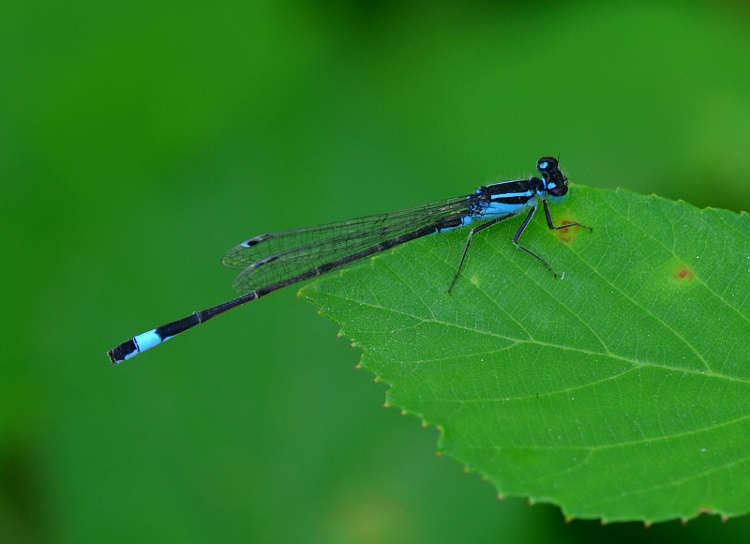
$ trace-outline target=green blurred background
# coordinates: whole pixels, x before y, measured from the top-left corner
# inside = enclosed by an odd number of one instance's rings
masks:
[[[737,211],[750,208],[745,166],[750,145],[750,10],[741,2],[524,3],[466,2],[79,2],[6,2],[0,9],[0,151],[3,347],[0,381],[0,542],[512,542],[641,541],[727,542],[750,538],[750,520],[703,516],[684,527],[677,521],[645,529],[638,522],[600,527],[597,521],[565,521],[557,508],[512,498],[496,502],[494,488],[449,459],[435,457],[437,432],[382,405],[385,386],[353,368],[361,354],[336,336],[337,328],[289,289],[230,313],[124,365],[109,369],[105,351],[130,336],[233,297],[232,274],[218,263],[226,248],[259,233],[392,210],[470,192],[483,183],[531,174],[540,155],[557,155],[573,182],[603,188],[620,187]]]

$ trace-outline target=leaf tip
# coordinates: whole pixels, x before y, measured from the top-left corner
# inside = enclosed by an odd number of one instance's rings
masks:
[[[649,529],[653,524],[653,522],[651,521],[644,521],[644,529]]]
[[[505,495],[501,494],[503,493],[498,493],[498,495],[496,497],[497,500],[500,501],[504,500],[505,499]]]

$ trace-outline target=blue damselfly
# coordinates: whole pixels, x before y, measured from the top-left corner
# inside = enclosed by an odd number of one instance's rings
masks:
[[[435,202],[395,212],[336,222],[310,227],[256,236],[229,250],[222,259],[223,266],[241,271],[233,283],[234,290],[242,296],[141,334],[108,351],[112,365],[122,362],[222,313],[290,285],[310,279],[423,236],[452,231],[476,222],[483,222],[470,230],[458,265],[448,290],[449,294],[458,278],[473,236],[482,230],[530,210],[513,237],[515,245],[545,265],[553,275],[558,276],[543,258],[518,243],[541,199],[549,230],[578,226],[592,230],[578,223],[569,223],[554,227],[547,202],[558,203],[568,194],[567,180],[554,158],[545,157],[536,162],[540,177],[499,182],[480,187],[470,195]]]

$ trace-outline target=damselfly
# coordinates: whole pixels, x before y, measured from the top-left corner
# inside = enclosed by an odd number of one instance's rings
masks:
[[[553,230],[577,226],[592,229],[578,223],[569,223],[554,227],[547,202],[558,203],[568,194],[567,180],[554,158],[545,157],[536,162],[540,177],[500,182],[480,187],[470,195],[431,203],[400,211],[304,228],[256,236],[229,250],[222,259],[223,266],[241,271],[233,283],[234,290],[242,296],[141,334],[108,351],[112,365],[122,362],[222,313],[290,285],[310,279],[423,236],[452,231],[476,222],[483,222],[470,230],[456,271],[448,290],[449,294],[458,278],[473,236],[483,230],[528,210],[527,215],[513,237],[514,245],[543,263],[553,275],[558,276],[545,260],[518,242],[537,209],[538,201],[542,202],[548,227]]]

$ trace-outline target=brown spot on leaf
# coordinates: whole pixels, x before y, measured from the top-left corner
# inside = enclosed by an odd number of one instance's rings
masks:
[[[680,262],[674,267],[673,274],[673,278],[677,283],[682,284],[688,284],[692,282],[695,278],[695,273],[684,263]]]
[[[579,225],[574,225],[576,226],[560,228],[559,230],[553,231],[554,234],[558,240],[564,243],[571,243],[573,239],[577,236],[581,228]],[[570,218],[563,218],[561,224],[562,225],[575,224],[573,223],[577,223]]]

